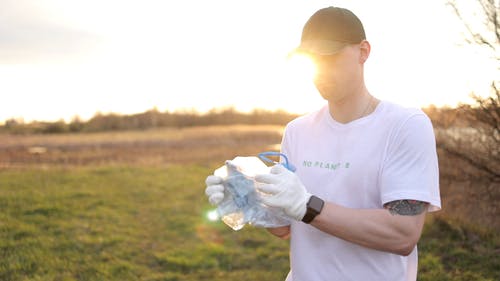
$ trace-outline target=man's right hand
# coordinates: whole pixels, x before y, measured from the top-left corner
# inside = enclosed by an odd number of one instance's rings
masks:
[[[208,201],[213,205],[218,205],[224,198],[224,187],[222,184],[223,179],[222,178],[218,176],[211,175],[206,178],[206,186],[205,193],[208,198]]]

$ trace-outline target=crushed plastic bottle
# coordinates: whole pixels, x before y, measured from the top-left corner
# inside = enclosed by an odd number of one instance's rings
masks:
[[[266,206],[260,202],[260,198],[261,194],[256,190],[257,183],[254,179],[254,175],[262,173],[269,173],[270,168],[256,157],[239,157],[226,161],[225,165],[215,171],[214,175],[222,177],[225,192],[223,201],[218,206],[217,211],[223,222],[234,230],[241,230],[247,223],[257,227],[277,227],[291,224],[289,220],[281,210]]]

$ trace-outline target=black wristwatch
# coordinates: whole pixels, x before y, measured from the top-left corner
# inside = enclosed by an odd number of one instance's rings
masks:
[[[316,216],[320,214],[324,205],[324,201],[318,197],[314,195],[312,195],[306,205],[307,209],[305,214],[302,220],[302,222],[309,224]]]

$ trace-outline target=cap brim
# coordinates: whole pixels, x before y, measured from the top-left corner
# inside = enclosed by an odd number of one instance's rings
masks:
[[[295,49],[295,52],[302,53],[307,53],[319,55],[332,55],[338,52],[345,47],[348,43],[336,41],[324,40],[308,40],[301,42],[300,46]]]

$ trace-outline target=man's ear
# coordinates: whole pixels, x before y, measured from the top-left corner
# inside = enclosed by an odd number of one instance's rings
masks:
[[[362,64],[364,64],[368,58],[370,53],[371,47],[368,41],[367,40],[363,40],[360,44],[360,53],[359,62]]]

